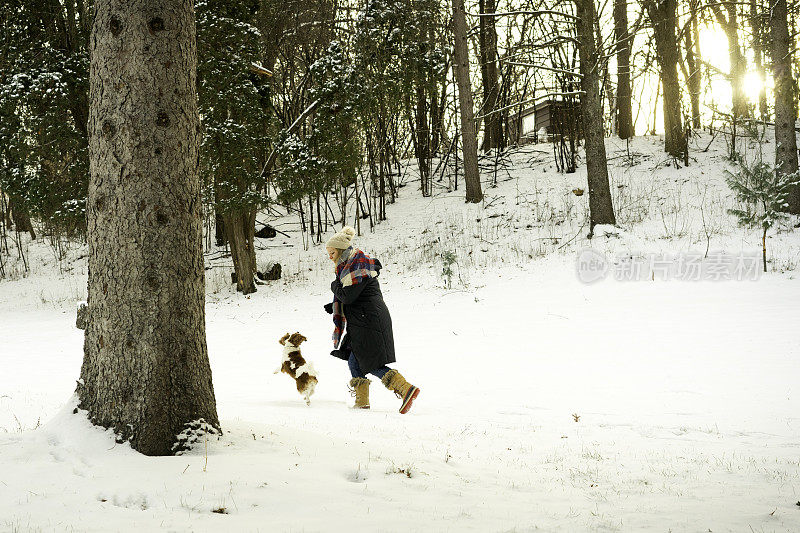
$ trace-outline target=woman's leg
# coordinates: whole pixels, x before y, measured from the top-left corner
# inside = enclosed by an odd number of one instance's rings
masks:
[[[391,369],[386,369],[381,380],[384,386],[395,393],[402,401],[400,409],[401,414],[407,413],[416,397],[418,396],[420,389],[408,383],[405,379],[397,370]]]
[[[349,384],[352,394],[356,397],[354,408],[363,409],[369,409],[369,386],[370,382],[362,372],[358,364],[355,354],[351,351],[348,361],[348,365],[350,369],[352,377]]]
[[[380,379],[382,379],[386,373],[390,371],[391,370],[390,368],[386,366],[382,366],[369,372],[371,374],[375,376]]]
[[[354,353],[351,350],[348,362],[352,377],[358,377],[365,378],[366,374],[361,371],[360,367]],[[388,366],[383,366],[368,372],[375,376],[379,379],[383,378],[384,375],[391,370]]]
[[[354,378],[366,378],[365,374],[361,372],[358,362],[354,353],[351,351],[348,361],[348,365],[351,372],[351,376]]]

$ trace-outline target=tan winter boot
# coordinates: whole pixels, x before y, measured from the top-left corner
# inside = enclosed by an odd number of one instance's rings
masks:
[[[351,408],[358,409],[370,409],[369,400],[369,390],[370,380],[366,378],[352,378],[349,384],[351,395],[355,397],[355,403]]]
[[[415,398],[419,395],[420,389],[408,383],[402,375],[395,370],[390,370],[385,374],[381,380],[384,385],[389,389],[393,391],[402,402],[399,412],[403,414],[407,413],[410,409]]]

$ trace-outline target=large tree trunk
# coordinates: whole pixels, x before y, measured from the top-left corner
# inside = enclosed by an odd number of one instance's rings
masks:
[[[676,157],[683,157],[687,149],[687,142],[682,122],[681,97],[681,88],[678,76],[678,63],[679,57],[675,32],[676,24],[676,0],[667,0],[657,3],[657,0],[645,0],[645,5],[654,30],[654,39],[656,43],[657,59],[660,69],[660,74],[663,91],[663,101],[665,140],[665,151]]]
[[[168,455],[186,446],[185,430],[218,431],[219,427],[206,343],[204,307],[204,272],[202,250],[201,186],[198,174],[199,119],[197,106],[195,25],[192,3],[172,0],[114,0],[97,2],[91,40],[89,143],[90,171],[88,206],[89,277],[88,286],[88,324],[85,332],[84,359],[77,394],[92,423],[115,430],[120,440],[128,440],[133,448],[147,455]]]
[[[775,100],[775,138],[776,142],[775,157],[775,163],[776,171],[785,175],[797,172],[798,166],[797,143],[795,125],[797,113],[793,94],[792,55],[791,51],[792,43],[789,36],[786,0],[772,0],[771,19],[772,54],[773,74],[775,86],[774,92]],[[800,214],[800,186],[794,185],[790,192],[788,210],[792,214]]]
[[[484,100],[483,113],[486,117],[484,129],[485,133],[482,146],[484,151],[504,147],[501,114],[494,111],[499,107],[499,78],[497,62],[498,58],[497,49],[497,36],[494,16],[481,16],[479,22],[480,31],[479,33],[480,53]],[[479,13],[494,14],[496,10],[496,0],[479,0]]]
[[[579,45],[579,57],[581,80],[581,109],[587,166],[587,172],[589,192],[590,222],[590,234],[596,224],[616,224],[609,187],[607,163],[604,141],[602,102],[599,90],[599,56],[595,39],[594,26],[596,15],[594,0],[576,0],[577,30]]]
[[[483,198],[478,167],[477,148],[477,142],[473,112],[473,100],[470,80],[466,20],[463,0],[453,0],[453,28],[455,44],[454,49],[454,71],[458,87],[464,167],[464,174],[466,187],[466,202],[471,203],[480,202]]]
[[[617,62],[617,112],[616,119],[618,136],[622,139],[627,139],[634,136],[632,113],[632,103],[630,69],[630,62],[631,48],[633,40],[629,32],[627,11],[628,7],[627,0],[614,0],[613,15],[615,27],[615,37],[617,50],[616,54]]]

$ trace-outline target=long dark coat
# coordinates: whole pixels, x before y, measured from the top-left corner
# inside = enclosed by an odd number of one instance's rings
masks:
[[[339,350],[334,350],[332,354],[343,359],[348,359],[350,349],[354,352],[362,372],[367,373],[384,365],[395,362],[395,352],[391,316],[382,296],[378,278],[368,278],[348,287],[343,287],[339,279],[334,280],[331,285],[332,292],[343,304],[347,333],[340,344]],[[380,271],[380,263],[376,261],[379,275]]]

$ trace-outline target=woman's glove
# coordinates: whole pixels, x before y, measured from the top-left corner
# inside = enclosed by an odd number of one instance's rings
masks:
[[[324,305],[324,307],[325,311],[329,314],[332,314],[333,312],[333,304],[332,302]]]

